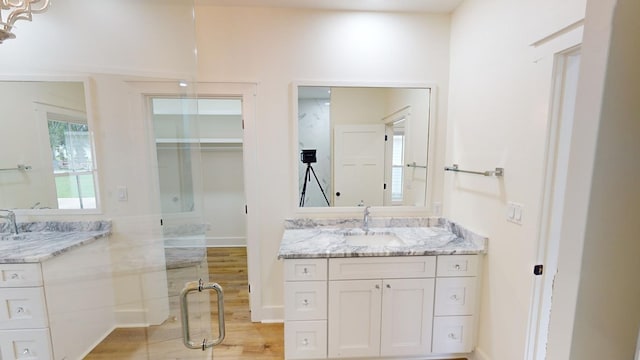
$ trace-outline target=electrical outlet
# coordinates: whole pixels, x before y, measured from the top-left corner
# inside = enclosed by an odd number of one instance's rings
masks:
[[[521,225],[522,224],[523,216],[523,205],[518,203],[508,202],[507,213],[506,215],[507,221]]]

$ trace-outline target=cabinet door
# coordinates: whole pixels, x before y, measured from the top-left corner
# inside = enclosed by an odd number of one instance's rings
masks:
[[[380,352],[380,335],[381,288],[381,280],[347,280],[343,281],[329,281],[329,305],[328,328],[329,340],[328,352],[329,358],[368,357],[378,357]]]
[[[434,279],[397,279],[393,280],[384,280],[383,285],[381,337],[381,356],[418,355],[424,355],[431,352],[431,347],[434,293]]]

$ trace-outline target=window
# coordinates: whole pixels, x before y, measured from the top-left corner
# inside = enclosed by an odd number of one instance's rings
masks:
[[[53,114],[48,114],[48,128],[57,198],[59,209],[95,209],[97,205],[95,190],[95,181],[93,161],[93,148],[88,126],[85,119],[62,119]]]
[[[394,134],[393,138],[392,163],[392,174],[391,183],[392,193],[391,195],[393,203],[401,203],[403,200],[403,189],[404,167],[404,156],[405,138],[404,134]]]

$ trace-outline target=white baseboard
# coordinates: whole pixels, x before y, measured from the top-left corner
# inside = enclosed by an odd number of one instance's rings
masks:
[[[116,310],[115,313],[116,327],[119,328],[147,327],[151,325],[148,321],[148,315],[146,310],[140,309],[132,309],[130,310]]]
[[[261,323],[280,323],[284,322],[284,306],[263,306],[261,312]]]
[[[472,359],[475,360],[490,360],[489,356],[479,348],[476,348]]]

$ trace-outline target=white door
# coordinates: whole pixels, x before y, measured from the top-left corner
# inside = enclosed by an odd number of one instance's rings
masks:
[[[431,352],[432,327],[434,296],[434,279],[396,279],[394,280],[384,280],[383,285],[381,340],[380,356],[400,356],[423,355]]]
[[[336,126],[334,130],[334,144],[333,148],[334,166],[334,184],[333,205],[338,206],[356,206],[360,204],[375,206],[383,206],[385,139],[385,125],[344,125]]]
[[[330,358],[363,357],[378,357],[380,352],[380,338],[381,285],[381,280],[355,280],[351,281],[329,281],[328,331],[328,354]]]

